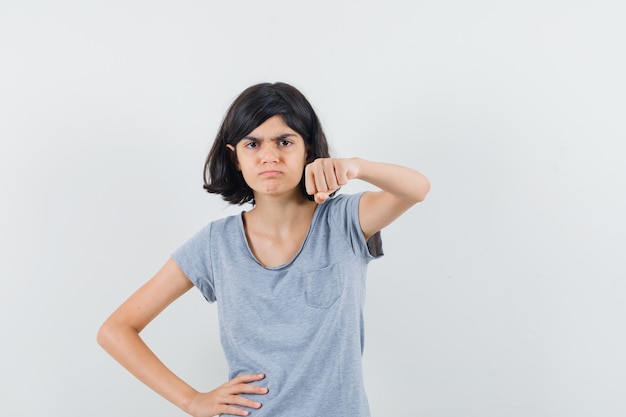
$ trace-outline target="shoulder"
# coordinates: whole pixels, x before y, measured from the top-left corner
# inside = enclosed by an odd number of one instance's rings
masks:
[[[236,227],[241,221],[242,213],[234,214],[226,217],[214,220],[208,224],[216,229],[225,228]]]
[[[188,242],[206,242],[211,236],[227,234],[237,229],[241,220],[241,214],[236,214],[211,221],[200,228],[196,233],[192,235]]]
[[[327,205],[327,207],[335,209],[342,207],[345,207],[352,204],[358,204],[359,200],[363,193],[362,191],[358,193],[350,194],[338,194],[326,201],[322,206]]]
[[[352,219],[358,219],[358,208],[360,199],[363,193],[362,193],[348,194],[338,194],[332,198],[329,199],[318,207],[319,216],[323,218],[327,218],[329,222],[343,224]]]
[[[327,205],[327,209],[331,211],[345,212],[346,210],[350,211],[351,210],[358,209],[359,202],[364,192],[358,192],[360,193],[348,194],[339,194],[325,202],[323,205]]]

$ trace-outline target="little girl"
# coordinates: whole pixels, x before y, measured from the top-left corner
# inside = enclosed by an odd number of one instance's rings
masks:
[[[267,417],[370,417],[362,374],[362,356],[364,340],[363,309],[367,264],[383,254],[380,231],[428,194],[430,183],[423,175],[406,167],[354,158],[331,158],[320,122],[309,102],[296,88],[284,83],[263,83],[246,88],[234,101],[227,112],[205,163],[205,189],[233,204],[251,203],[251,210],[211,222],[177,249],[159,272],[126,300],[104,323],[98,333],[98,343],[122,365],[152,389],[194,417],[225,415]],[[229,381],[209,392],[199,392],[171,372],[138,336],[143,328],[170,304],[195,285],[209,302],[217,302],[221,340],[229,368]],[[352,178],[366,181],[380,190],[347,195],[335,193]]]

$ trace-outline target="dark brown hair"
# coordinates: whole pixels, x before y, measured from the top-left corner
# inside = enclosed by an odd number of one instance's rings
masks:
[[[278,82],[276,83],[261,83],[247,88],[236,98],[229,108],[223,120],[204,166],[204,189],[210,193],[220,194],[229,203],[241,205],[248,202],[254,203],[253,191],[246,183],[241,172],[237,168],[231,152],[226,145],[236,146],[239,141],[272,116],[280,115],[288,126],[303,137],[307,151],[307,162],[311,162],[318,158],[330,157],[327,141],[318,118],[311,105],[301,92],[289,84]],[[302,178],[300,185],[301,194],[310,201],[314,197],[307,195]]]

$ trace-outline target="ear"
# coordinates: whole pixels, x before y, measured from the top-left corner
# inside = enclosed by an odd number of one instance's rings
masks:
[[[230,144],[226,144],[226,147],[229,149],[230,153],[231,160],[236,167],[236,169],[240,171],[241,170],[237,159],[235,148],[234,146]]]

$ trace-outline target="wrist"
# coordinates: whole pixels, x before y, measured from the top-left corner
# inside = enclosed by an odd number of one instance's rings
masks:
[[[191,415],[195,415],[194,413],[195,411],[193,405],[196,398],[200,393],[192,388],[191,388],[184,393],[183,393],[179,404],[178,405],[182,410]]]
[[[353,157],[349,158],[349,162],[350,160],[349,176],[348,174],[349,179],[361,179],[362,167],[363,165],[366,161],[358,157]]]

